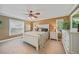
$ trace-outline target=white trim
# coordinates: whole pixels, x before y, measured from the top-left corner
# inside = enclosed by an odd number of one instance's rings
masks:
[[[0,40],[0,43],[6,42],[17,38],[22,38],[24,36],[17,36],[19,37],[15,37],[8,39]]]
[[[78,12],[79,10],[79,8],[74,12],[73,13],[70,17],[70,23],[71,21],[70,26],[70,32],[73,32],[74,29],[74,31],[78,29],[75,28],[72,28],[72,16]],[[73,29],[73,30],[72,31],[72,29]]]
[[[70,9],[69,14],[79,5],[75,4],[71,10]]]

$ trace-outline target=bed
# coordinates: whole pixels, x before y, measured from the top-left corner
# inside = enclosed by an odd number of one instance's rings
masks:
[[[36,27],[38,28],[33,27],[35,28],[33,31],[25,32],[23,36],[23,41],[35,47],[37,51],[38,50],[40,49],[38,48],[43,48],[45,44],[45,43],[47,40],[49,36],[49,24],[42,24],[38,26]]]
[[[25,32],[23,36],[23,41],[30,44],[36,48],[37,51],[39,48],[39,47],[42,48],[44,47],[45,43],[48,38],[48,34],[49,36],[48,32],[43,32],[35,31],[31,31],[29,32]]]

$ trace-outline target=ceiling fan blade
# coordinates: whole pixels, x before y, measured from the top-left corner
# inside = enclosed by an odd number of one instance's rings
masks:
[[[38,18],[38,17],[33,15],[34,18]]]
[[[27,13],[29,13],[29,9],[26,9]]]
[[[27,9],[28,14],[32,13],[33,11],[29,9]]]
[[[40,13],[35,13],[36,15],[40,15]]]

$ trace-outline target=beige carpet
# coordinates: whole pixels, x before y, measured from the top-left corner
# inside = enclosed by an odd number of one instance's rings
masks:
[[[37,54],[37,52],[33,46],[32,48],[32,46],[27,44],[27,43],[22,42],[20,38],[19,40],[13,40],[2,43],[0,43],[0,54]],[[60,41],[58,42],[54,40],[48,40],[46,43],[44,48],[42,49],[40,49],[39,53],[46,54],[61,54],[65,53],[62,45]]]
[[[7,54],[30,54],[37,53],[34,47],[31,46],[23,42],[19,39],[17,40],[13,40],[2,43],[0,43],[0,53]]]

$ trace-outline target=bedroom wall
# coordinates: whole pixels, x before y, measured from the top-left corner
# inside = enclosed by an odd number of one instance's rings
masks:
[[[51,29],[55,26],[56,26],[56,20],[54,19],[47,19],[45,20],[37,21],[32,24],[49,24],[49,30],[51,31],[55,31],[55,29]]]
[[[49,30],[53,32],[57,31],[56,30],[56,19],[62,19],[66,22],[67,22],[71,21],[69,20],[69,16],[62,16],[60,17],[48,19],[46,19],[38,21],[33,22],[33,24],[49,24]]]
[[[69,21],[69,16],[66,16],[62,17],[54,18],[50,19],[42,20],[34,22],[29,21],[25,21],[25,25],[28,24],[32,25],[31,26],[31,31],[33,29],[33,25],[34,23],[37,24],[49,24],[50,26],[49,30],[55,32],[56,31],[55,27],[56,29],[56,19],[61,18],[65,19],[63,20],[65,21]],[[6,39],[18,36],[23,35],[21,34],[11,36],[9,36],[9,29],[8,31],[9,27],[9,17],[5,16],[1,16],[0,14],[0,20],[2,20],[4,22],[2,28],[0,28],[0,40]],[[16,18],[15,17],[15,19],[16,19]]]
[[[26,33],[26,26],[29,25],[30,26],[30,30],[27,31],[32,31],[33,27],[33,22],[29,21],[25,21],[24,23],[25,25],[24,26],[24,30]]]
[[[23,35],[21,34],[9,36],[9,18],[11,17],[3,16],[0,15],[0,20],[1,20],[3,24],[1,25],[0,23],[0,40],[2,40],[14,37]],[[15,19],[15,18],[14,17],[14,19]]]
[[[4,16],[0,16],[0,20],[2,21],[2,24],[0,28],[0,39],[2,39],[7,38],[9,33],[8,28],[9,23],[7,22],[9,21],[8,18],[9,17]]]

